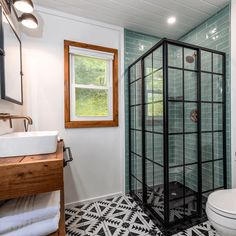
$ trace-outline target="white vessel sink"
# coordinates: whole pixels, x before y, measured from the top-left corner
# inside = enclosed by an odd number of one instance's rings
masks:
[[[21,156],[29,155],[44,154],[52,153],[56,152],[57,147],[58,135],[58,131],[37,131],[35,132],[16,132],[3,135],[0,136],[0,157]]]

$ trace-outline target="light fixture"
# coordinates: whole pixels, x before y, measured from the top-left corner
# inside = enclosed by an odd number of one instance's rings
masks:
[[[38,26],[38,21],[36,17],[34,15],[30,14],[34,10],[34,6],[32,0],[4,0],[3,3],[4,3],[3,6],[4,9],[7,14],[11,14],[12,11],[15,15],[18,21],[22,23],[25,27],[32,29],[36,29]],[[16,9],[24,13],[20,16],[18,16]]]
[[[13,4],[16,9],[24,13],[29,13],[33,12],[34,8],[33,4],[31,0],[13,0]]]
[[[174,24],[176,21],[176,17],[172,16],[168,18],[167,21],[168,24]]]
[[[35,16],[29,13],[23,13],[21,17],[19,17],[19,20],[22,24],[23,25],[28,28],[32,29],[36,29],[38,26],[38,22]]]

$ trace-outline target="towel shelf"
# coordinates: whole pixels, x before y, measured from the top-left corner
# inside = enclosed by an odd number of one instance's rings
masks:
[[[54,191],[59,190],[61,191],[61,213],[59,230],[49,236],[65,236],[64,207],[64,192],[63,169],[64,164],[63,153],[63,141],[58,142],[57,152],[52,154],[18,157],[0,158],[0,201],[10,199],[26,196],[33,195],[41,193]]]

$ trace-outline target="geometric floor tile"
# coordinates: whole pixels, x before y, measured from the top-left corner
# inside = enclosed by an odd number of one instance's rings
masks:
[[[143,211],[133,199],[130,196],[122,195],[102,201],[98,201],[91,203],[74,207],[73,208],[65,209],[65,215],[66,235],[69,236],[165,236],[148,216]],[[177,234],[174,236],[219,236],[207,221]]]

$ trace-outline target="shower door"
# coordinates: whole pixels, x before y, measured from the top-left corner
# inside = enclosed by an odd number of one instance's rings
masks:
[[[145,197],[147,206],[157,214],[162,220],[164,217],[164,147],[164,113],[163,115],[164,110],[163,101],[164,101],[163,92],[163,46],[161,45],[154,50],[151,54],[144,58],[144,69],[143,73],[144,83],[144,112],[145,128],[144,130],[145,146],[144,160],[145,164],[145,189],[146,193]]]
[[[166,226],[184,221],[202,214],[208,195],[215,190],[226,188],[226,87],[225,54],[220,52],[172,40],[163,39],[129,67],[129,175],[131,193]]]

